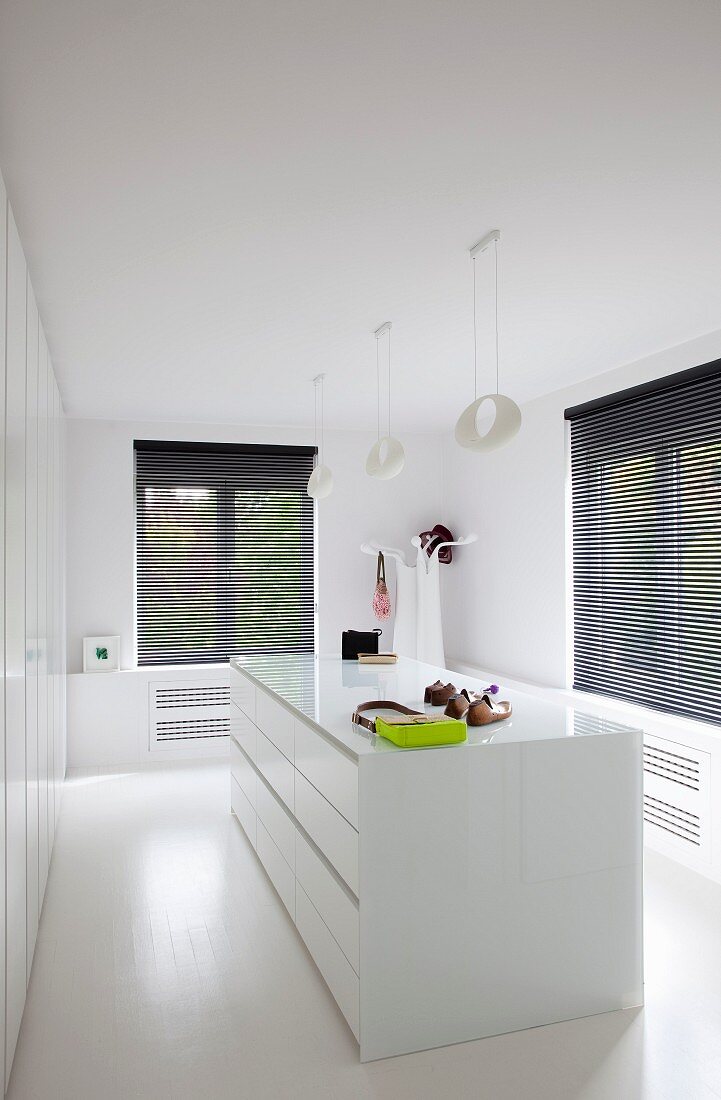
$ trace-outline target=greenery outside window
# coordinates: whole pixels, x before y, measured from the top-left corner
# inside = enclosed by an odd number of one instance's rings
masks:
[[[314,509],[305,487],[313,465],[315,449],[225,444],[203,444],[139,440],[135,442],[136,538],[136,606],[138,665],[224,662],[242,653],[312,652],[314,648]]]

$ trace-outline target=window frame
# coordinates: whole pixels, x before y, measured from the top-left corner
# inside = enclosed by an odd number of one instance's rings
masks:
[[[706,511],[704,457],[693,457],[693,450],[711,448],[709,491],[717,494],[719,485],[716,449],[721,439],[721,360],[703,365],[565,410],[568,429],[567,453],[568,591],[568,683],[575,690],[717,725],[721,725],[721,700],[715,687],[715,668],[720,659],[718,644],[706,645],[721,580],[714,498]],[[634,508],[648,504],[656,510],[657,524],[646,537],[659,559],[646,569],[629,555],[631,572],[658,602],[650,622],[660,644],[638,640],[632,618],[644,607],[642,587],[625,603],[617,588],[604,613],[604,569],[612,563],[614,539],[623,550],[624,520],[635,520]],[[653,483],[647,492],[632,487],[626,500],[608,485],[614,469],[635,456],[654,457]],[[702,535],[709,534],[709,549],[694,547],[696,521]],[[696,693],[696,704],[684,710],[686,687],[690,682]],[[603,539],[610,517],[618,527],[618,532]],[[617,564],[609,583],[623,576],[624,567]],[[703,503],[697,522],[695,516],[699,496]],[[690,467],[684,468],[684,456],[691,451]],[[706,583],[706,557],[712,571]],[[574,420],[580,428],[574,445]],[[643,525],[638,549],[644,549]],[[621,687],[608,686],[620,677]],[[587,575],[580,581],[579,565]],[[618,405],[617,421],[611,412]],[[594,635],[594,619],[600,626]],[[693,619],[700,607],[699,622]]]
[[[142,534],[139,519],[139,512],[137,460],[139,451],[209,455],[217,454],[294,457],[309,459],[315,466],[318,451],[316,446],[216,442],[134,438],[132,446],[133,511],[134,536],[133,541],[134,564],[133,575],[133,642],[135,667],[141,669],[222,667],[227,664],[227,659],[198,657],[194,660],[156,661],[140,661],[140,603],[139,599],[140,555],[139,551]],[[218,550],[225,557],[225,567],[218,570],[218,591],[224,610],[225,622],[232,607],[232,586],[230,579],[232,552],[229,548],[230,536],[234,528],[227,525],[234,516],[236,487],[228,480],[222,491],[224,499],[223,508],[218,510]],[[312,563],[309,570],[312,585],[311,592],[312,652],[317,654],[318,638],[317,594],[317,503],[308,497],[308,505],[312,510],[311,534],[312,544]],[[223,621],[222,615],[214,621],[216,632]]]

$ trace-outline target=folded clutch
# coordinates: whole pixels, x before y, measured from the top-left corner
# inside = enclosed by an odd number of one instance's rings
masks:
[[[392,664],[397,662],[398,658],[397,654],[390,652],[379,652],[377,653],[359,653],[357,661],[361,664]]]

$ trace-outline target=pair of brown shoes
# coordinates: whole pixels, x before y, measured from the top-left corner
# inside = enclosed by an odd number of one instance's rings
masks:
[[[442,706],[446,705],[451,697],[457,693],[457,688],[450,682],[444,685],[438,680],[433,684],[426,686],[424,694],[424,702],[433,706]]]
[[[507,701],[494,702],[488,693],[478,694],[469,692],[465,688],[459,693],[452,694],[448,699],[444,714],[452,718],[459,719],[465,718],[469,726],[481,726],[502,720],[511,716],[512,712],[512,704]]]

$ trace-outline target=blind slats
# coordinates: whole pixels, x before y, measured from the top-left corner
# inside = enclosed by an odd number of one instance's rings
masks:
[[[657,709],[721,724],[721,373],[705,371],[673,387],[633,395],[602,407],[580,407],[565,414],[570,421],[573,528],[574,688],[624,699]]]
[[[312,652],[314,645],[314,511],[305,488],[314,464],[314,448],[292,448],[160,443],[136,440],[135,449],[138,662],[142,665],[224,662],[238,654],[286,651]]]

